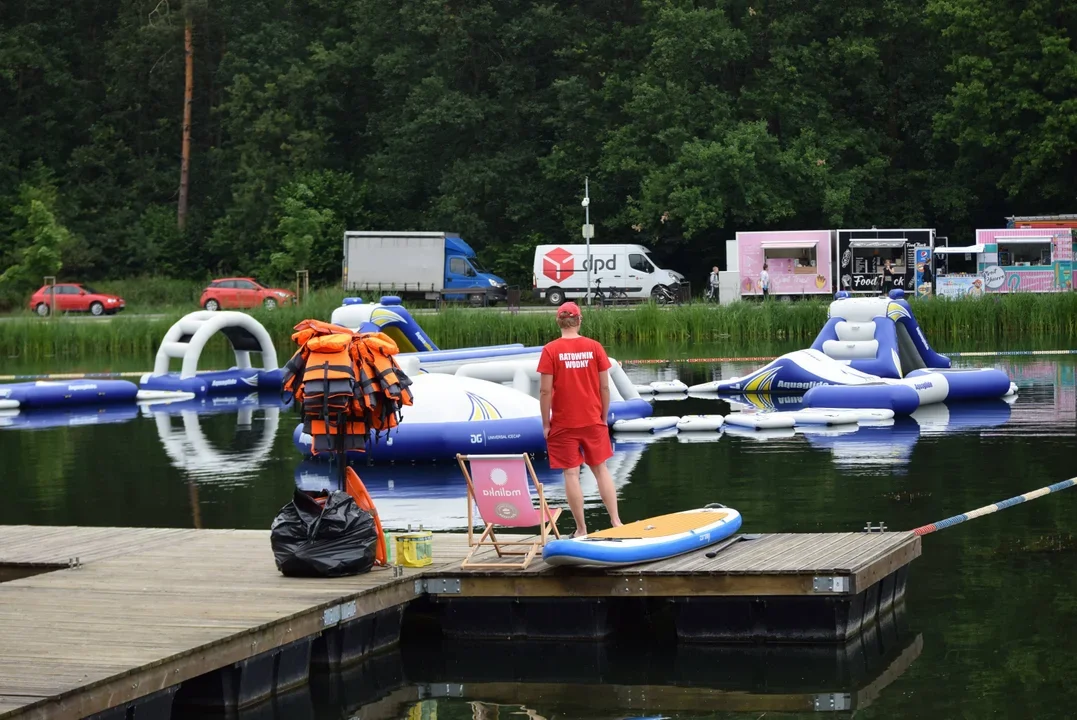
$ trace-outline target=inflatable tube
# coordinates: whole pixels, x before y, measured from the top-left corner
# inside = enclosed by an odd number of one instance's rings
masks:
[[[547,542],[543,549],[543,561],[552,566],[624,566],[670,558],[713,545],[731,536],[742,526],[741,514],[734,509],[706,507],[647,519],[586,535],[580,538],[561,538]]]
[[[693,415],[681,417],[676,424],[678,431],[683,432],[709,432],[719,430],[722,426],[725,419],[723,415]]]
[[[794,427],[788,427],[765,429],[754,429],[746,427],[739,427],[728,422],[723,427],[723,434],[763,442],[781,439],[793,438],[796,434]]]
[[[18,409],[20,404],[19,401],[10,399],[0,399],[0,411],[7,410]]]
[[[667,416],[654,416],[652,417],[643,417],[632,419],[626,419],[618,420],[611,425],[614,432],[654,432],[673,428],[677,426],[678,418]]]
[[[367,460],[379,462],[444,460],[454,458],[457,453],[496,454],[546,453],[546,445],[540,417],[530,417],[451,423],[402,423],[387,436],[383,434],[377,442],[369,437],[364,451],[347,451],[348,460]],[[304,432],[300,423],[293,432],[293,443],[304,456],[310,457],[311,437]]]
[[[792,412],[795,425],[799,426],[806,425],[819,425],[830,426],[858,424],[859,415],[855,412],[838,409],[821,409],[809,408]]]
[[[142,375],[140,386],[147,390],[164,390],[190,392],[196,395],[215,394],[231,394],[246,389],[250,391],[280,388],[283,380],[283,373],[282,369],[264,370],[256,368],[243,368],[234,367],[228,370],[199,372],[192,377],[183,379],[178,372],[155,376],[151,374]]]
[[[847,413],[855,416],[857,424],[867,424],[886,423],[890,421],[895,417],[895,413],[891,410],[887,409],[879,409],[857,408],[853,409],[837,408],[806,408],[800,412],[838,412]]]
[[[901,384],[880,384],[853,386],[817,386],[807,391],[803,397],[803,407],[810,408],[887,409],[899,415],[909,415],[920,406],[920,395],[912,386]]]
[[[139,388],[133,383],[122,380],[106,380],[80,379],[67,381],[40,381],[0,385],[0,399],[18,402],[18,408],[37,408],[58,407],[88,404],[135,403]]]
[[[945,379],[947,386],[947,393],[942,402],[991,399],[1003,397],[1009,393],[1011,382],[1007,374],[995,368],[969,368],[931,371],[917,370],[908,374],[907,379],[940,376]]]
[[[650,417],[653,413],[653,409],[647,401],[641,398],[621,401],[611,401],[607,417],[607,424],[612,425],[618,420],[627,420]]]
[[[780,412],[743,412],[727,415],[724,422],[725,429],[732,426],[756,430],[794,428],[795,419],[792,413]]]

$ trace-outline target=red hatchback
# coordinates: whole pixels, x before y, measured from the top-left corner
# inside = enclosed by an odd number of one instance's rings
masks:
[[[45,285],[33,294],[29,302],[29,309],[43,317],[49,315],[54,304],[56,312],[87,312],[96,316],[115,314],[125,309],[124,299],[114,295],[99,293],[88,286],[75,283],[59,283],[52,286]]]
[[[295,294],[288,290],[276,288],[266,288],[251,278],[223,278],[212,281],[201,294],[200,305],[207,310],[214,311],[222,309],[243,308],[250,308],[264,305],[268,310],[285,303],[295,304],[296,299]]]

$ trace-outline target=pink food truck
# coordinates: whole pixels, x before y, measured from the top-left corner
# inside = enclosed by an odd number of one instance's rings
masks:
[[[812,230],[808,231],[784,231],[738,232],[736,236],[737,242],[741,297],[761,296],[760,275],[766,262],[770,281],[770,296],[775,298],[833,294],[834,290],[832,280],[832,247],[834,235],[832,230]]]

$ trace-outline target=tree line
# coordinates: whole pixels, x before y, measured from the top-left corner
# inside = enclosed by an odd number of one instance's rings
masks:
[[[934,227],[953,238],[1004,223],[1005,215],[1077,212],[1077,54],[1077,0],[911,0],[810,3],[799,0],[596,0],[586,3],[545,0],[152,0],[70,3],[23,0],[0,7],[0,292],[22,294],[48,273],[81,280],[148,275],[191,278],[234,272],[290,281],[305,266],[313,283],[339,281],[344,229],[458,230],[494,271],[528,287],[535,244],[580,241],[583,178],[588,175],[596,242],[640,242],[700,283],[737,230],[850,227]],[[183,190],[180,181],[183,156],[190,157]]]

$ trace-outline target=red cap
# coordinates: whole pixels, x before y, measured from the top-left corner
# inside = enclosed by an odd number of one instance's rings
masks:
[[[581,312],[576,303],[570,301],[562,304],[559,308],[557,314],[558,317],[565,317],[580,316]]]

